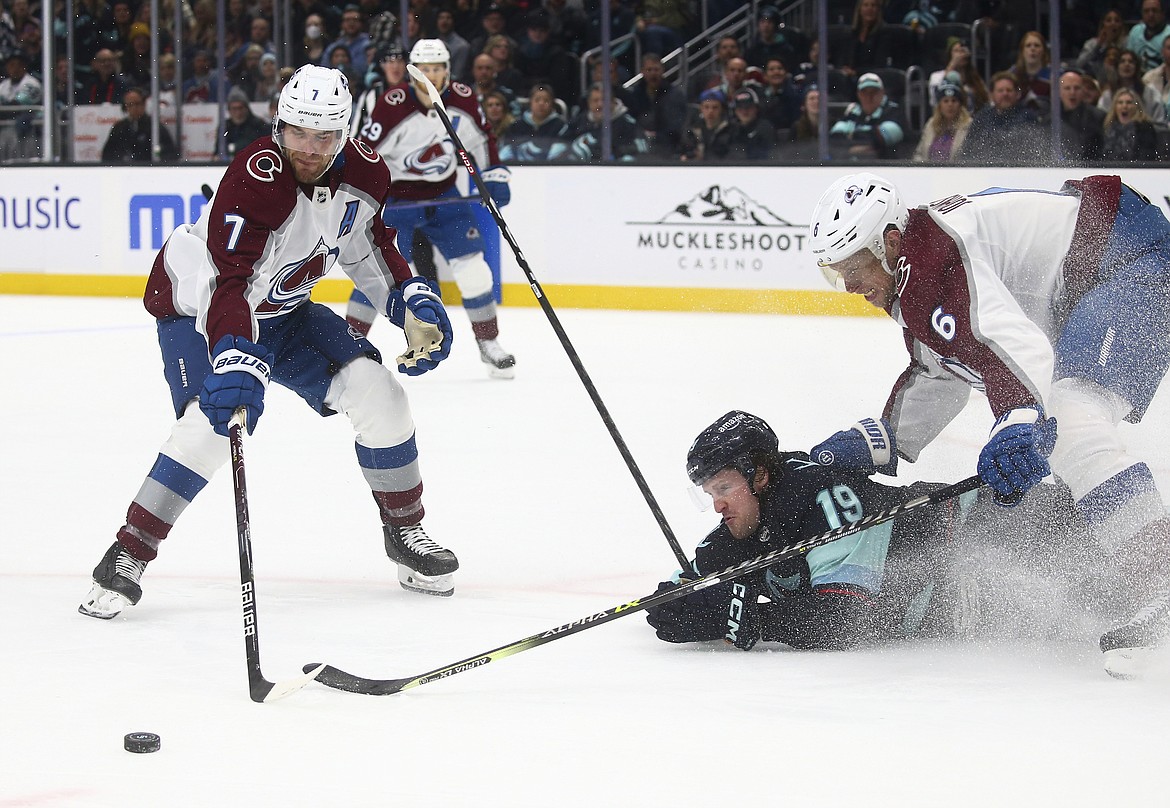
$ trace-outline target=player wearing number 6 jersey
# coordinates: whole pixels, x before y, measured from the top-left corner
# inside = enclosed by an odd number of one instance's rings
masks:
[[[427,91],[411,82],[390,86],[378,97],[357,135],[388,163],[394,183],[383,215],[386,225],[397,229],[400,247],[408,252],[416,230],[423,232],[447,262],[461,294],[482,358],[492,376],[510,379],[514,373],[515,358],[500,347],[492,273],[484,258],[484,246],[480,226],[496,227],[490,217],[476,217],[476,209],[483,210],[479,202],[422,206],[409,204],[429,200],[442,201],[460,196],[455,182],[459,162],[441,120],[431,106]],[[450,79],[450,57],[442,40],[419,40],[411,50],[410,61],[419,67],[439,90],[454,129],[478,167],[496,205],[503,208],[510,200],[509,169],[499,164],[495,138],[479,106],[474,90]],[[377,313],[358,287],[350,301],[346,316],[354,327],[367,334]]]
[[[183,512],[228,457],[228,422],[242,407],[250,433],[263,412],[265,391],[270,380],[292,390],[323,416],[344,411],[356,431],[355,455],[381,515],[387,553],[398,565],[404,587],[449,595],[456,557],[426,537],[414,425],[404,389],[381,363],[377,349],[328,308],[308,300],[313,286],[334,267],[346,272],[384,314],[404,329],[408,349],[398,360],[398,370],[412,376],[434,368],[449,352],[451,332],[442,304],[425,280],[413,277],[378,214],[391,186],[388,169],[371,149],[347,137],[352,100],[344,74],[328,67],[300,67],[282,90],[271,137],[259,139],[235,156],[215,195],[194,224],[177,227],[155,259],[145,295],[145,307],[155,317],[164,366],[177,420],[128,510],[126,522],[94,572],[94,584],[79,611],[106,620],[141,598],[140,577]]]
[[[1120,677],[1138,673],[1143,657],[1170,632],[1170,518],[1149,468],[1129,452],[1117,428],[1121,421],[1140,421],[1170,365],[1170,225],[1157,207],[1112,175],[1067,182],[1058,192],[995,188],[968,195],[958,194],[908,211],[896,186],[867,172],[841,178],[825,192],[812,216],[810,247],[828,279],[889,313],[903,327],[911,363],[895,384],[883,416],[837,434],[813,449],[813,457],[823,462],[893,473],[899,456],[912,462],[964,406],[972,386],[985,392],[996,421],[978,461],[979,474],[1010,505],[1052,471],[1067,484],[1100,543],[1116,557],[1130,597],[1131,618],[1100,638],[1108,672]]]

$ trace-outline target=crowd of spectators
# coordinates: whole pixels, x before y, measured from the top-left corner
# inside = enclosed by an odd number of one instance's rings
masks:
[[[698,0],[410,0],[408,20],[398,20],[399,4],[390,0],[291,0],[292,48],[274,44],[274,0],[226,0],[225,63],[217,64],[216,0],[162,0],[158,23],[160,103],[225,102],[224,153],[229,156],[268,125],[257,106],[270,103],[294,68],[309,63],[335,66],[346,73],[356,102],[385,81],[383,62],[404,59],[401,38],[442,38],[451,55],[451,78],[473,86],[509,162],[601,160],[602,126],[608,121],[614,159],[670,162],[819,160],[818,114],[828,111],[831,159],[862,162],[891,159],[930,162],[1048,161],[1054,157],[1049,140],[1053,91],[1059,93],[1061,159],[1079,162],[1167,159],[1170,98],[1170,35],[1162,0],[1062,0],[1061,72],[1053,76],[1049,45],[1037,22],[1037,0],[829,0],[831,22],[825,59],[830,86],[816,86],[821,57],[817,33],[788,26],[775,6],[760,6],[751,31],[712,38],[710,63],[692,71],[685,85],[668,80],[663,58],[700,30]],[[68,86],[69,60],[59,58],[52,81],[59,108],[66,104],[126,104],[119,131],[142,133],[152,79],[150,4],[142,0],[74,0],[74,20],[65,20],[60,2],[52,33],[57,53],[64,53],[66,31],[72,28],[74,83]],[[42,95],[39,0],[0,0],[0,106],[39,105]],[[635,33],[641,57],[635,64],[633,49],[618,48],[608,68],[594,59],[586,92],[581,77],[584,54],[599,43],[605,14],[613,36]],[[125,150],[133,160],[172,154],[173,144]],[[175,2],[180,3],[182,53],[174,54]],[[708,14],[728,13],[741,4],[710,0]],[[983,33],[976,65],[972,37],[977,21]],[[176,55],[182,57],[182,84],[176,82]],[[922,81],[906,81],[911,65]],[[606,84],[613,103],[603,110]]]

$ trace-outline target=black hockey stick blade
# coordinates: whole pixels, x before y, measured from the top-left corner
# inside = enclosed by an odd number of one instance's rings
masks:
[[[642,597],[540,633],[416,676],[392,679],[371,679],[357,676],[329,665],[314,663],[304,666],[305,671],[318,671],[315,680],[332,688],[367,695],[390,695],[464,672],[634,613],[658,606],[705,588],[729,581],[879,524],[889,521],[916,509],[937,504],[981,487],[981,480],[977,475],[846,525],[760,556],[724,570],[682,583],[675,589]]]
[[[211,201],[213,195],[213,191],[209,184],[202,184],[201,191],[206,201]]]

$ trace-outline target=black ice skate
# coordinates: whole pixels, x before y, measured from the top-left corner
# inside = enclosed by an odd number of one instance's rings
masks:
[[[142,594],[140,580],[147,563],[132,556],[116,541],[107,551],[93,572],[93,585],[89,593],[77,609],[82,614],[101,619],[112,619],[128,606],[138,604]]]
[[[1105,669],[1112,676],[1122,679],[1139,678],[1144,671],[1154,650],[1162,644],[1170,633],[1170,592],[1163,592],[1144,606],[1125,623],[1106,632],[1100,639],[1100,646],[1105,658]]]
[[[421,524],[402,527],[384,526],[385,549],[388,557],[399,565],[399,583],[405,590],[440,596],[449,596],[453,594],[454,588],[452,573],[457,570],[459,565],[454,553],[440,546],[429,538]]]
[[[496,378],[504,378],[509,379],[514,377],[515,357],[501,347],[496,339],[478,340],[478,343],[481,359],[488,367],[489,375]]]

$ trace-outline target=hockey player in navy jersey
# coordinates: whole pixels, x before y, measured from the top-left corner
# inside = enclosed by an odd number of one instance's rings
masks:
[[[423,529],[422,485],[414,425],[404,389],[382,362],[377,350],[333,311],[308,299],[313,286],[335,266],[344,271],[384,315],[404,330],[408,350],[397,361],[398,371],[412,376],[431,370],[449,354],[452,329],[441,302],[424,279],[413,277],[378,213],[391,187],[388,167],[368,146],[347,137],[352,100],[345,76],[335,69],[309,65],[298,69],[281,92],[272,133],[240,151],[228,168],[218,190],[195,224],[177,227],[157,256],[147,283],[144,305],[157,321],[158,339],[177,420],[128,510],[126,522],[94,571],[92,589],[79,608],[82,613],[107,620],[141,599],[141,575],[185,509],[229,457],[228,424],[236,409],[244,408],[249,433],[261,418],[269,380],[291,389],[322,416],[344,411],[354,426],[356,458],[381,515],[386,552],[398,565],[402,587],[433,594],[450,595],[458,563],[453,553],[430,540]]]
[[[647,620],[661,639],[676,643],[723,639],[747,651],[760,640],[783,643],[798,649],[847,649],[861,644],[914,636],[950,636],[955,632],[954,591],[947,589],[947,564],[956,527],[977,501],[976,491],[864,530],[776,564],[763,571],[708,588],[648,610]],[[884,486],[869,480],[863,472],[821,466],[801,452],[781,452],[776,435],[763,418],[734,410],[710,425],[696,438],[687,454],[687,471],[697,498],[720,514],[722,523],[698,545],[691,569],[680,572],[687,580],[715,572],[887,509],[940,486],[924,483],[903,487]],[[659,592],[678,586],[674,580],[660,584]]]
[[[409,252],[416,229],[423,232],[448,264],[472,326],[482,360],[493,377],[513,378],[516,358],[500,346],[492,272],[484,258],[484,243],[472,206],[479,202],[404,207],[409,203],[456,198],[461,194],[455,183],[459,161],[444,127],[431,105],[427,90],[410,81],[386,89],[374,103],[357,136],[386,160],[393,176],[391,196],[384,211],[385,225],[397,229],[400,247]],[[510,171],[500,164],[495,137],[482,112],[473,89],[450,78],[450,55],[441,39],[421,39],[411,48],[410,59],[441,92],[445,108],[497,206],[503,208],[510,200]],[[351,297],[346,317],[356,329],[367,334],[377,313],[359,287]]]
[[[886,311],[903,327],[911,363],[896,381],[881,419],[866,419],[871,428],[840,431],[811,451],[820,462],[894,474],[899,456],[912,462],[965,405],[972,387],[984,392],[996,420],[978,461],[979,474],[1008,505],[1053,472],[1071,488],[1077,508],[1116,563],[1129,595],[1128,618],[1100,637],[1107,671],[1120,678],[1139,674],[1150,651],[1170,635],[1170,517],[1148,466],[1128,451],[1117,425],[1141,420],[1170,364],[1170,225],[1158,207],[1111,175],[1067,182],[1058,192],[995,188],[969,195],[957,194],[909,211],[895,185],[865,172],[841,178],[824,193],[812,216],[810,248],[829,281]]]

